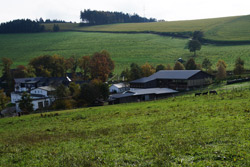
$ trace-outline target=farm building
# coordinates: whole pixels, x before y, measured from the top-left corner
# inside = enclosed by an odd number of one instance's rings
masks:
[[[126,91],[129,90],[129,86],[127,84],[123,83],[118,83],[116,84],[112,84],[109,88],[109,92],[112,93],[121,93]]]
[[[68,84],[72,81],[67,77],[36,77],[34,78],[18,78],[14,79],[15,83],[15,92],[25,92],[30,91],[36,88],[44,86],[48,86],[52,85],[56,87],[57,86],[61,84],[66,85],[70,85]]]
[[[44,108],[50,106],[55,99],[54,96],[55,90],[56,89],[50,86],[43,86],[45,87],[40,87],[32,90],[31,92],[30,90],[30,98],[32,99],[33,109],[35,110]],[[11,95],[11,103],[15,103],[16,105],[16,111],[19,111],[20,113],[19,105],[20,99],[21,101],[22,93],[24,92],[12,92]]]
[[[33,78],[20,78],[14,79],[15,83],[15,91],[11,93],[11,103],[16,104],[16,111],[20,113],[19,104],[23,93],[26,92],[30,95],[31,100],[32,98],[33,109],[35,110],[44,108],[50,106],[55,99],[54,95],[55,93],[55,87],[56,87],[62,84],[67,86],[72,81],[67,77],[37,77]]]
[[[176,93],[177,93],[177,91],[167,88],[151,88],[147,89],[130,89],[130,90],[123,93],[110,95],[109,100],[109,104],[116,104],[134,102],[147,101],[151,100],[155,100],[164,98],[169,97]]]
[[[213,76],[207,73],[200,70],[161,70],[150,76],[135,80],[130,82],[130,88],[168,88],[176,90],[187,90],[205,86],[211,83]]]

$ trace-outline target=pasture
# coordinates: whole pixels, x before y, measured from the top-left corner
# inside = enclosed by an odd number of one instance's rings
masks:
[[[250,86],[248,82],[243,84],[237,84],[237,89],[228,87],[226,90],[221,88],[217,89],[218,95],[211,95],[195,97],[193,93],[163,100],[119,105],[61,111],[50,113],[46,113],[46,117],[35,114],[20,117],[6,118],[0,120],[0,166],[83,166],[250,166],[250,145],[249,141],[250,127]]]
[[[57,54],[67,58],[73,55],[79,57],[92,54],[102,50],[107,50],[110,54],[116,65],[115,69],[115,73],[119,73],[132,63],[137,63],[141,65],[147,62],[156,66],[156,65],[161,63],[166,65],[167,64],[174,65],[176,60],[180,57],[187,61],[193,54],[189,52],[186,46],[188,39],[183,39],[173,38],[150,34],[124,34],[75,32],[59,32],[57,33],[45,33],[23,34],[0,34],[0,57],[7,57],[12,59],[14,63],[13,67],[20,65],[25,65],[34,57],[42,55],[52,55]],[[234,62],[237,57],[241,57],[241,59],[245,60],[245,68],[250,69],[250,63],[249,59],[250,49],[250,45],[221,46],[209,45],[203,45],[201,51],[197,51],[196,63],[201,63],[205,57],[209,58],[213,63],[213,67],[215,70],[216,63],[219,59],[223,59],[228,65],[228,70],[232,70],[234,67]]]
[[[249,28],[250,24],[249,19],[250,21],[250,15],[243,16],[238,16],[230,17],[216,18],[196,20],[178,21],[155,22],[151,23],[132,23],[120,24],[100,25],[96,26],[78,27],[78,24],[72,24],[68,23],[60,24],[61,30],[69,30],[69,29],[77,31],[93,31],[116,32],[150,32],[148,31],[155,32],[191,32],[200,30],[203,31],[206,39],[209,39],[221,41],[241,41],[250,40],[250,32]],[[49,23],[44,25],[49,29],[52,27]]]

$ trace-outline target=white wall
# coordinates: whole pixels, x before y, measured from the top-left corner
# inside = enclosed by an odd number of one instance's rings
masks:
[[[42,89],[38,88],[33,90],[32,89],[31,94],[36,94],[43,95],[47,97],[47,91],[46,91]]]
[[[119,89],[115,86],[113,85],[109,88],[109,92],[112,92],[110,93],[115,92],[119,93]]]
[[[13,92],[11,94],[11,103],[15,103],[17,101],[21,100],[21,94],[17,94]]]

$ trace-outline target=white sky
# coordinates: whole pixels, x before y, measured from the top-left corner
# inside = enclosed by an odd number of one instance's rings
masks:
[[[78,22],[80,21],[80,11],[85,9],[109,11],[115,11],[133,14],[136,13],[142,16],[150,17],[158,19],[158,20],[163,19],[167,21],[180,20],[187,20],[207,18],[213,18],[218,17],[242,15],[246,15],[250,14],[250,0],[0,0],[0,22],[4,22],[9,21],[15,19],[19,19],[28,18],[33,20],[41,17],[45,20],[46,19],[54,19]]]

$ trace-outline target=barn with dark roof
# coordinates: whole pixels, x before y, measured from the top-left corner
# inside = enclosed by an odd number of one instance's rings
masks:
[[[213,76],[207,73],[200,70],[161,70],[150,76],[135,80],[130,82],[130,88],[169,88],[177,90],[187,90],[191,89],[205,86],[211,83],[211,81],[213,78]]]

